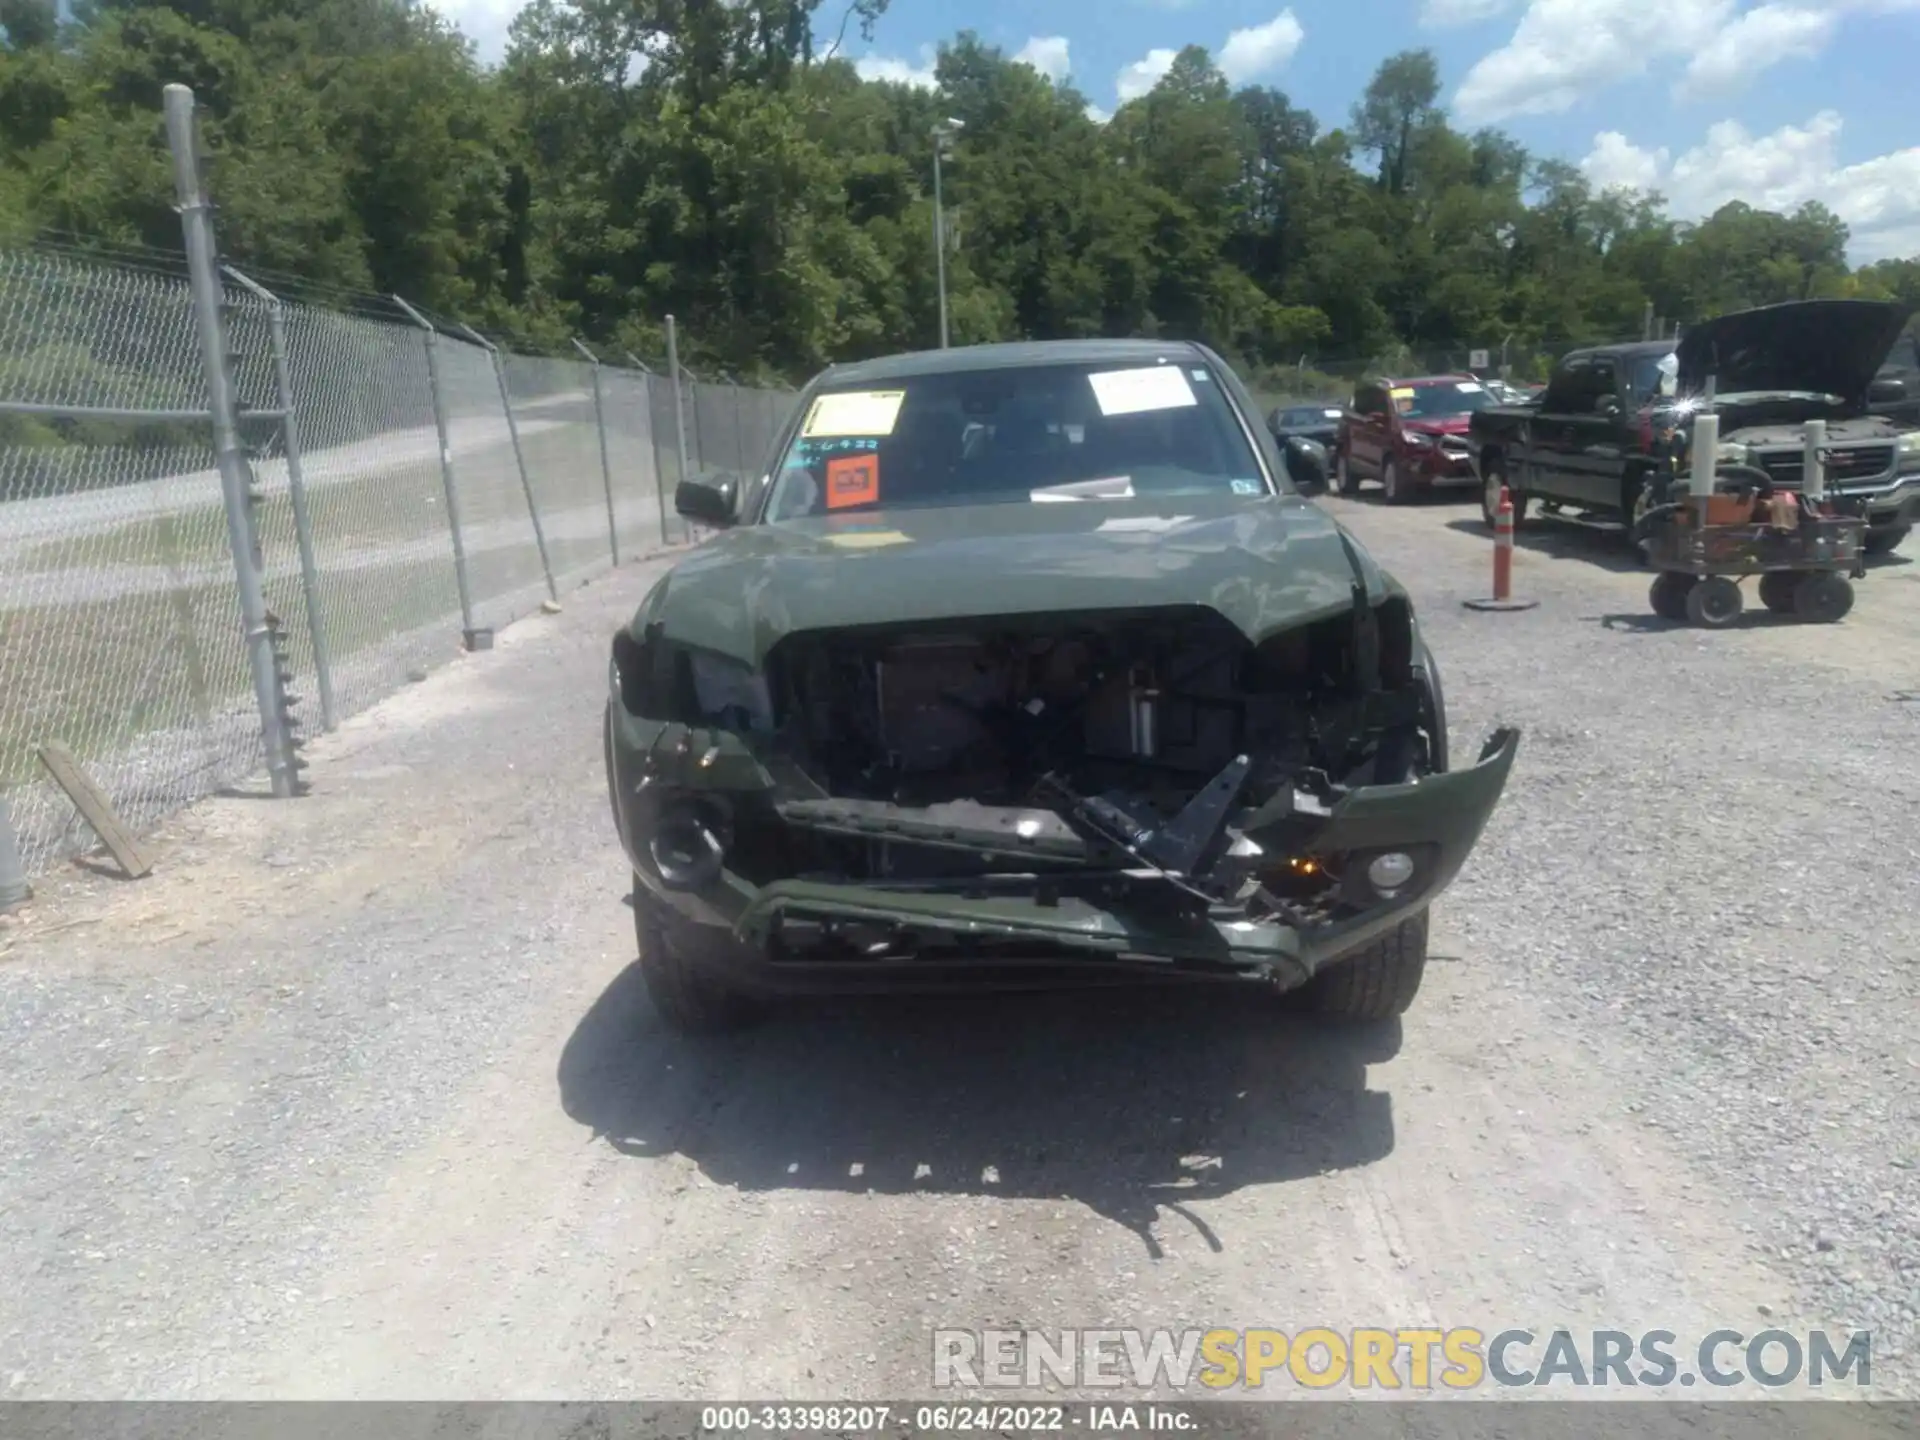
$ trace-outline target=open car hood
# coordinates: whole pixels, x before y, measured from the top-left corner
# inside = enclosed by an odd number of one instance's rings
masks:
[[[1121,610],[1188,605],[1211,607],[1252,640],[1351,607],[1358,563],[1372,601],[1384,599],[1392,583],[1325,513],[1295,495],[1274,497],[1182,496],[1113,501],[1011,502],[959,507],[909,508],[746,526],[726,532],[686,556],[643,603],[631,626],[635,635],[656,623],[672,641],[759,666],[779,640],[796,632],[984,617]]]
[[[1868,387],[1888,355],[1911,311],[1898,303],[1857,300],[1820,300],[1788,303],[1735,312],[1687,329],[1676,348],[1680,393],[1697,394],[1712,374],[1717,392],[1800,391],[1833,394],[1856,404],[1864,402]]]

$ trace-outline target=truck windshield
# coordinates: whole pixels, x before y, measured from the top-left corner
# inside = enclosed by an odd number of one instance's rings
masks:
[[[776,522],[827,513],[893,507],[1111,500],[1151,495],[1212,494],[1256,497],[1270,492],[1257,457],[1220,383],[1205,364],[1127,364],[1029,366],[914,376],[865,388],[824,389],[813,398],[775,473],[766,518]]]
[[[1397,411],[1402,418],[1435,419],[1455,417],[1485,408],[1492,402],[1492,397],[1482,384],[1471,380],[1427,385],[1395,387],[1391,393]]]

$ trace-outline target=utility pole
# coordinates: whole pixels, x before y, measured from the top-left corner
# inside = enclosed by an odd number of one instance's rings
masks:
[[[949,153],[953,138],[963,126],[963,122],[950,118],[935,124],[933,131],[934,219],[934,240],[936,252],[939,311],[939,341],[941,349],[949,348],[949,316],[946,277],[946,239],[942,187],[942,157]]]

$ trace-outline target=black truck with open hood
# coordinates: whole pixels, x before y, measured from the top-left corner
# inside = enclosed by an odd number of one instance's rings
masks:
[[[1868,552],[1889,552],[1907,536],[1920,512],[1920,429],[1898,415],[1904,389],[1879,374],[1912,312],[1899,304],[1857,300],[1812,300],[1738,311],[1692,327],[1680,339],[1578,349],[1561,359],[1539,403],[1523,407],[1492,407],[1475,414],[1469,431],[1489,525],[1502,487],[1510,492],[1517,524],[1534,501],[1544,510],[1603,520],[1635,521],[1652,505],[1660,478],[1685,456],[1693,417],[1710,407],[1720,420],[1718,464],[1757,467],[1783,489],[1797,489],[1804,479],[1803,425],[1814,418],[1826,421],[1828,491],[1841,509],[1866,516]]]

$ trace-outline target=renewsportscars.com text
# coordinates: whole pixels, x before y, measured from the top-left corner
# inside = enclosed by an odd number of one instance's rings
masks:
[[[1752,1385],[1868,1388],[1871,1384],[1870,1332],[1714,1331],[1690,1341],[1662,1329],[1643,1332],[1452,1328],[1308,1328],[1290,1332],[1272,1329],[1160,1331],[1105,1329],[1051,1331],[938,1329],[932,1338],[936,1389],[1087,1387],[1208,1391],[1275,1388],[1464,1391],[1493,1387],[1692,1389]]]

